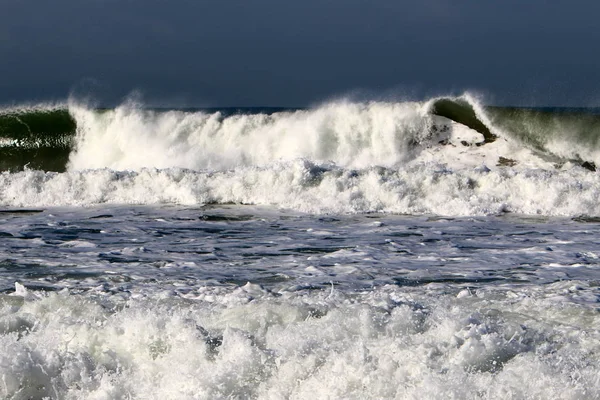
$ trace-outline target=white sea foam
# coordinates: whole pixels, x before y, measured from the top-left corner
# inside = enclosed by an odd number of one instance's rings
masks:
[[[112,399],[315,398],[495,398],[595,399],[600,389],[600,327],[596,223],[579,223],[570,219],[521,217],[437,218],[380,215],[318,216],[251,206],[172,207],[107,205],[0,214],[0,398]]]
[[[126,104],[113,110],[100,113],[81,107],[71,107],[71,111],[77,121],[78,135],[75,153],[71,156],[70,170],[106,167],[119,170],[127,169],[180,167],[192,169],[227,169],[241,166],[262,165],[281,160],[304,158],[316,161],[331,161],[341,166],[364,167],[375,164],[392,165],[410,158],[408,141],[426,137],[431,123],[426,107],[418,103],[341,103],[326,105],[313,110],[278,113],[271,115],[260,114],[236,115],[223,118],[220,113],[209,114],[201,112],[194,113],[174,111],[157,113]]]
[[[594,399],[600,390],[598,363],[598,313],[572,304],[559,306],[546,295],[563,290],[558,287],[540,287],[538,291],[483,290],[461,297],[440,287],[409,288],[385,287],[364,293],[346,294],[335,290],[272,294],[250,284],[236,289],[198,288],[185,299],[175,297],[129,300],[125,308],[99,293],[85,297],[67,294],[33,295],[23,289],[14,296],[0,296],[0,367],[2,371],[1,397],[19,399],[48,397],[69,399],[134,398],[138,399],[289,398],[426,398],[520,398]]]
[[[407,214],[482,215],[506,212],[549,215],[600,215],[600,181],[597,174],[578,167],[566,171],[531,169],[518,170],[507,168],[492,170],[484,167],[453,170],[443,164],[433,163],[417,164],[409,168],[393,169],[374,167],[359,170],[345,169],[329,165],[318,165],[306,160],[297,160],[289,162],[280,162],[261,167],[243,167],[228,171],[203,172],[181,169],[143,169],[139,171],[121,172],[106,169],[53,173],[26,171],[18,173],[4,173],[0,175],[0,203],[5,206],[36,207],[69,205],[116,204],[192,204],[232,203],[268,205],[314,213],[347,213],[386,212]]]

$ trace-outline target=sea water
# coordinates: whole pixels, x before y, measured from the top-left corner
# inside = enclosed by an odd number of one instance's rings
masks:
[[[103,206],[82,209],[66,208],[1,213],[1,282],[0,390],[4,398],[441,398],[598,398],[600,340],[599,223],[560,219],[517,217],[438,218],[373,214],[353,216],[319,216],[247,206],[192,207]]]
[[[168,111],[159,113],[127,107],[101,112],[72,106],[78,127],[76,143],[64,173],[39,170],[5,171],[0,176],[0,395],[8,399],[294,399],[315,398],[480,399],[600,399],[600,218],[598,173],[579,167],[567,138],[562,145],[553,137],[551,155],[495,129],[496,141],[482,144],[481,134],[462,125],[423,113],[427,104],[326,104],[318,109],[268,114],[222,116],[201,112]],[[586,160],[597,162],[595,148],[589,147]]]

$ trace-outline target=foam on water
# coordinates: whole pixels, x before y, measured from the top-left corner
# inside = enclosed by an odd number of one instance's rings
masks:
[[[251,284],[235,289],[198,287],[185,298],[169,297],[133,300],[123,303],[100,291],[85,297],[64,292],[46,295],[21,289],[0,298],[0,367],[3,373],[0,388],[1,397],[19,399],[48,397],[69,399],[138,398],[151,399],[274,398],[439,398],[440,394],[453,398],[524,398],[593,399],[600,390],[598,313],[570,303],[562,304],[551,297],[557,292],[569,293],[572,284],[519,290],[489,289],[466,294],[438,285],[421,288],[383,287],[372,291],[349,294],[333,290],[311,292],[271,293]]]
[[[504,212],[551,215],[600,215],[600,182],[598,175],[578,167],[567,170],[554,170],[498,168],[492,171],[486,167],[466,168],[454,170],[443,164],[431,162],[398,169],[375,167],[356,170],[340,168],[330,164],[316,164],[307,160],[297,160],[289,162],[278,162],[262,167],[241,167],[233,170],[202,172],[180,169],[143,169],[139,171],[120,172],[107,169],[76,171],[61,174],[32,171],[0,174],[0,203],[6,206],[31,207],[112,203],[156,204],[167,203],[192,205],[234,203],[268,205],[314,213],[348,213],[387,212],[409,214],[468,215],[483,215]]]
[[[600,329],[597,240],[599,224],[559,218],[487,217],[454,219],[382,215],[319,216],[249,206],[175,207],[105,206],[2,211],[0,223],[0,397],[13,399],[48,398],[58,399],[369,398],[526,398],[595,399],[600,389]]]

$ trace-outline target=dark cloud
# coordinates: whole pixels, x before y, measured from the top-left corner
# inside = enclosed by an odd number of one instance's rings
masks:
[[[597,25],[600,6],[590,1],[506,1],[500,2],[432,0],[418,1],[306,0],[301,2],[229,0],[192,1],[140,0],[59,0],[51,2],[4,0],[0,5],[0,103],[63,98],[71,92],[90,92],[107,102],[114,102],[131,91],[140,90],[153,102],[201,105],[303,105],[341,94],[362,92],[375,96],[380,93],[417,96],[474,89],[485,93],[492,102],[518,104],[583,104],[597,98],[600,91],[600,56],[596,50],[600,35]]]

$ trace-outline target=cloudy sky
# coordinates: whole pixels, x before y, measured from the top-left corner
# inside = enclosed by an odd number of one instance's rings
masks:
[[[136,90],[151,104],[166,106],[305,106],[336,97],[371,98],[421,98],[433,95],[461,93],[467,89],[482,94],[488,104],[539,105],[600,105],[600,2],[575,0],[270,0],[0,0],[0,104],[63,99],[72,94],[92,97],[107,104],[116,102]]]

